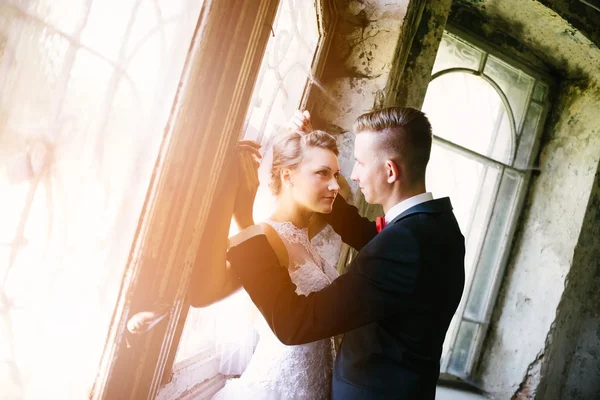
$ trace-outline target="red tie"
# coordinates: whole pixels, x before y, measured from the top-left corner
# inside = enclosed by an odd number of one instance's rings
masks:
[[[385,217],[377,217],[376,220],[376,224],[377,232],[379,233],[386,226]]]

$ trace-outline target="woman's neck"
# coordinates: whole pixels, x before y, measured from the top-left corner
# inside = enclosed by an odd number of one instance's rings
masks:
[[[270,219],[279,222],[290,222],[298,228],[308,228],[311,219],[315,212],[302,207],[297,204],[290,201],[286,201],[283,199],[279,199],[276,204],[275,211],[271,214]]]

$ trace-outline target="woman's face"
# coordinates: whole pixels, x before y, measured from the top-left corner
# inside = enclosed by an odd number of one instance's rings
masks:
[[[302,162],[294,169],[283,173],[284,185],[287,185],[293,199],[296,203],[312,211],[322,213],[331,213],[333,203],[340,189],[337,179],[340,173],[338,158],[333,152],[327,149],[316,147],[310,147],[304,151]]]

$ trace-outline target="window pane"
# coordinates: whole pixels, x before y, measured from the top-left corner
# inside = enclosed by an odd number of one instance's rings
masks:
[[[523,170],[531,168],[531,164],[535,156],[532,152],[536,137],[538,136],[539,127],[543,111],[543,107],[541,105],[534,103],[530,103],[529,109],[524,124],[515,163],[515,167]]]
[[[428,189],[432,191],[437,198],[447,196],[451,198],[456,216],[462,232],[466,234],[470,231],[480,231],[479,225],[473,225],[473,216],[480,196],[488,200],[498,176],[499,167],[489,167],[475,160],[457,153],[434,142],[432,149],[430,161],[427,170],[427,181]]]
[[[493,214],[484,243],[471,291],[470,291],[465,314],[470,319],[482,321],[487,318],[486,312],[491,293],[497,278],[497,272],[501,262],[504,251],[509,244],[506,240],[512,219],[513,221],[517,196],[522,182],[522,177],[507,170],[503,176]]]
[[[0,296],[0,350],[3,357],[0,369],[1,392],[11,398],[86,398],[95,378],[142,208],[195,26],[202,1],[164,0],[141,2],[122,0],[79,2],[52,0],[33,0],[0,4],[0,164],[9,166],[0,170]]]
[[[449,196],[451,200],[461,231],[465,235],[466,247],[465,263],[466,287],[468,288],[473,278],[474,264],[478,258],[481,246],[484,239],[493,205],[497,187],[501,176],[499,167],[486,165],[434,143],[432,147],[431,159],[427,171],[427,185],[436,198]],[[451,348],[455,332],[460,322],[460,315],[456,314],[449,328],[444,345],[444,354]]]
[[[307,80],[310,75],[314,56],[320,37],[315,3],[287,0],[281,0],[273,28],[274,35],[269,41],[261,67],[259,77],[253,95],[246,122],[246,128],[244,136],[247,139],[265,141],[273,134],[275,129],[286,124],[293,113],[299,107]]]
[[[178,363],[188,359],[215,345],[215,325],[216,307],[209,307],[204,309],[198,309],[190,308],[179,343],[174,363]],[[192,311],[196,312],[192,315]]]
[[[466,73],[450,73],[439,77],[429,84],[423,107],[423,111],[427,114],[431,122],[434,135],[438,136],[464,147],[501,162],[508,164],[511,160],[513,148],[512,134],[508,123],[505,106],[497,92],[490,84],[480,77]]]
[[[511,107],[514,114],[517,131],[518,131],[527,106],[528,97],[534,83],[534,79],[520,70],[513,67],[490,55],[487,61],[484,69],[484,73],[497,83],[508,98]]]
[[[451,356],[450,362],[448,368],[449,372],[458,376],[465,376],[468,372],[467,368],[471,355],[471,349],[479,329],[479,325],[466,321],[462,321]]]
[[[504,166],[529,169],[544,113],[544,106],[529,101],[543,102],[547,96],[548,86],[486,52],[484,75],[462,72],[441,74],[429,84],[423,108],[431,121],[435,137],[427,180],[436,197],[447,195],[451,197],[457,219],[466,240],[465,269],[466,274],[465,293],[458,310],[450,325],[443,349],[443,366],[449,372],[461,376],[469,375],[472,362],[486,327],[485,322],[492,307],[510,243],[520,196],[525,175]],[[444,39],[435,63],[447,69],[465,66],[465,58],[474,63],[473,57],[458,57],[452,47],[452,36],[444,32]],[[516,126],[511,122],[509,104],[512,108]],[[491,161],[469,153],[465,148],[486,157]],[[459,42],[455,47],[469,46]]]
[[[187,360],[199,354],[208,349],[213,349],[209,353],[217,357],[217,346],[226,346],[230,343],[239,343],[243,341],[255,345],[257,337],[255,332],[250,329],[258,312],[245,291],[240,290],[225,299],[210,306],[202,309],[190,308],[176,354],[175,363]],[[224,315],[230,315],[232,318],[218,318]],[[250,355],[239,354],[239,358]],[[221,360],[217,360],[218,365]]]
[[[445,33],[442,38],[433,68],[432,74],[434,74],[445,69],[462,67],[463,68],[469,68],[475,70],[479,70],[479,66],[483,55],[483,52],[473,46],[450,34]]]
[[[545,84],[538,82],[537,81],[533,94],[533,100],[539,102],[543,102],[545,99],[548,89],[548,88]]]

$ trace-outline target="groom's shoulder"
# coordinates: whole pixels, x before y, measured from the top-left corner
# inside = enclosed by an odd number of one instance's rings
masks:
[[[379,283],[385,285],[395,282],[400,278],[404,281],[417,278],[421,257],[420,249],[422,248],[413,232],[405,226],[399,225],[395,225],[387,227],[379,233],[366,245],[358,253],[355,266],[352,272],[366,276],[375,283]]]

